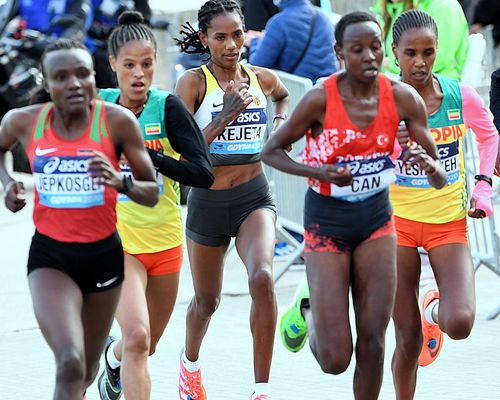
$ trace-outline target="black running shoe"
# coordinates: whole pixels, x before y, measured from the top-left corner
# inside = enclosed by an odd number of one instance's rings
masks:
[[[100,376],[98,380],[98,387],[101,400],[117,400],[121,397],[122,393],[120,378],[120,366],[114,369],[109,366],[106,356],[108,349],[112,342],[116,341],[116,338],[109,336],[107,340],[105,349],[104,353],[105,363],[105,369]]]

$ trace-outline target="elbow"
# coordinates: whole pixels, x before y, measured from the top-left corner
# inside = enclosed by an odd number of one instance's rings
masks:
[[[153,207],[158,203],[159,199],[159,189],[158,185],[155,185],[154,189],[152,189],[151,194],[147,196],[146,197],[143,202],[142,205],[149,207]]]
[[[211,187],[215,181],[215,177],[212,171],[207,169],[204,169],[199,175],[198,179],[194,180],[191,186],[201,188],[207,189]]]

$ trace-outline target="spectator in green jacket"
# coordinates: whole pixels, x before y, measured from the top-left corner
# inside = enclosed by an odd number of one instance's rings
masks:
[[[392,38],[392,26],[397,17],[409,9],[419,9],[431,15],[437,24],[439,36],[439,46],[437,58],[434,67],[434,72],[444,76],[459,79],[461,75],[468,53],[468,25],[462,8],[458,0],[375,0],[373,10],[378,16],[385,35],[386,59],[384,65],[384,72],[399,75],[399,68],[396,64],[391,48]]]

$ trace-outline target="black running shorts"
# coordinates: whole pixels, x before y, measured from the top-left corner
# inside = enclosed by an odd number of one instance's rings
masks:
[[[32,239],[28,261],[28,275],[35,270],[41,268],[51,268],[56,269],[68,275],[80,288],[83,294],[108,290],[122,283],[124,276],[124,256],[120,238],[117,232],[107,238],[97,242],[89,243],[65,243],[53,239],[36,231]]]

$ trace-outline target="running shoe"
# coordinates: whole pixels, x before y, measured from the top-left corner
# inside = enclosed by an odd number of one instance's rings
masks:
[[[207,400],[206,392],[203,386],[202,381],[201,375],[201,371],[199,368],[197,371],[191,372],[183,365],[182,356],[185,353],[183,348],[181,352],[180,363],[179,386],[179,400]]]
[[[283,344],[290,352],[297,352],[303,348],[307,340],[307,325],[302,313],[301,308],[308,304],[309,298],[310,296],[307,281],[306,281],[298,286],[291,305],[281,318],[280,323],[280,336]]]
[[[120,367],[114,368],[114,369],[109,366],[106,356],[109,346],[117,339],[112,336],[109,336],[106,343],[104,354],[105,364],[105,368],[103,372],[100,376],[98,380],[98,387],[101,400],[117,400],[121,397],[122,393],[120,378]]]
[[[257,394],[253,393],[250,399],[251,400],[271,400],[271,397],[265,394],[255,395]]]
[[[425,317],[425,310],[432,301],[439,298],[439,292],[433,287],[432,287],[426,291],[423,297],[421,307],[421,318],[423,337],[423,344],[421,352],[418,359],[418,364],[421,366],[426,366],[435,361],[441,350],[443,343],[443,334],[438,324],[430,324]]]

